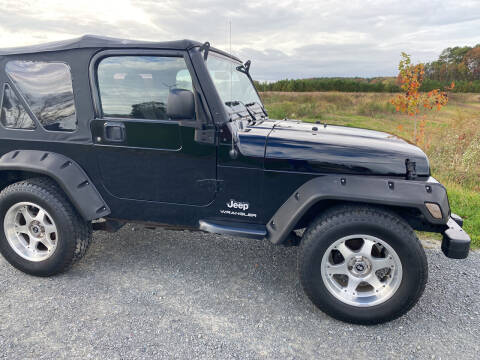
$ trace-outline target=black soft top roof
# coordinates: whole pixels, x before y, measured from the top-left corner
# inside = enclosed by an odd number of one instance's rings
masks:
[[[140,48],[161,49],[186,50],[203,44],[196,41],[186,39],[182,40],[161,42],[141,41],[91,35],[86,35],[77,38],[29,46],[0,49],[0,56],[5,55],[31,54],[34,53],[51,52],[84,48]],[[239,59],[220,50],[212,48],[212,50],[233,58],[239,61]]]

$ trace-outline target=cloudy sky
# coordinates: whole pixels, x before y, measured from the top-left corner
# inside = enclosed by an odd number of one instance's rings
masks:
[[[0,0],[0,48],[17,46],[75,37],[85,34],[94,34],[125,38],[162,41],[188,38],[200,41],[210,41],[214,47],[229,50],[228,22],[232,24],[232,52],[244,60],[251,59],[253,77],[260,80],[273,80],[287,78],[330,76],[378,76],[395,74],[401,50],[410,53],[417,62],[435,59],[444,47],[480,44],[480,0],[391,0],[347,0],[339,1],[319,0],[307,1],[261,0],[252,1],[230,0],[117,0],[113,1],[99,0],[33,0]]]

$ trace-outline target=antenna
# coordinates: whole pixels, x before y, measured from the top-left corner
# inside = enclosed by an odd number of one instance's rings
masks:
[[[230,100],[233,101],[233,78],[232,80],[233,74],[233,65],[234,64],[230,63]],[[229,19],[229,44],[230,42],[229,50],[229,54],[232,55],[232,50],[231,31],[231,19]]]

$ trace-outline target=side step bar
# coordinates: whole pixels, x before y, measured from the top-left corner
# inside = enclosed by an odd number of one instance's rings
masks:
[[[250,238],[258,239],[262,239],[266,237],[267,233],[266,227],[265,225],[242,223],[236,223],[220,221],[213,221],[199,220],[200,230],[212,233],[229,235]]]

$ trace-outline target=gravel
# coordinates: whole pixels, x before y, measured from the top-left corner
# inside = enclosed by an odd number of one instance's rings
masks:
[[[276,247],[265,241],[225,237],[197,232],[154,230],[128,225],[115,234],[97,232],[92,246],[84,259],[65,274],[50,278],[35,278],[15,270],[0,256],[0,358],[11,359],[93,358],[112,359],[154,358],[257,359],[348,358],[475,359],[480,353],[480,253],[471,253],[468,259],[460,261],[447,259],[431,242],[427,247],[430,275],[425,293],[418,304],[405,316],[393,322],[373,327],[357,326],[338,322],[316,309],[304,295],[296,276],[296,248]]]

